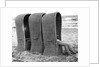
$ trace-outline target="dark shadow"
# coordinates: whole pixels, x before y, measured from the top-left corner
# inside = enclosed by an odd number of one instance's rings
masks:
[[[43,34],[42,27],[42,22],[41,24],[41,32],[42,44],[42,55],[43,55],[45,47],[44,46]],[[45,14],[45,13],[41,16],[43,17]]]
[[[30,36],[29,23],[28,19],[31,14],[27,14],[24,18],[24,25],[25,37],[26,42],[25,45],[25,50],[30,50],[31,46],[31,41]]]
[[[61,40],[61,32],[62,20],[61,15],[58,11],[56,14],[56,30],[57,34],[56,32],[57,36],[57,39]]]

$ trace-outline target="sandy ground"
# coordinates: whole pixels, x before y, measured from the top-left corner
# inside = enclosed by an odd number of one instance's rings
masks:
[[[16,30],[15,28],[12,28],[12,32],[13,30],[12,35],[12,61],[15,62],[77,62],[78,60],[78,53],[73,55],[68,56],[68,55],[54,56],[44,56],[37,53],[36,54],[32,54],[32,53],[27,51],[19,52],[16,50],[17,43],[17,39]],[[69,44],[77,51],[78,51],[78,29],[74,28],[63,28],[62,31],[62,41],[63,41]]]

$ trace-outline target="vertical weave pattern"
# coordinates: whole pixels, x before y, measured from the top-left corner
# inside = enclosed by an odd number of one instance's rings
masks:
[[[37,52],[42,53],[43,51],[43,46],[42,39],[41,30],[42,16],[45,14],[43,13],[37,13],[30,15],[29,20],[29,26],[30,30],[31,42],[31,52]]]
[[[60,54],[61,50],[60,51],[59,47],[56,42],[57,38],[60,38],[62,37],[56,37],[58,36],[56,35],[58,34],[58,35],[59,36],[59,34],[59,32],[61,33],[61,31],[58,30],[57,30],[57,26],[56,25],[56,24],[60,26],[58,26],[60,30],[61,26],[57,23],[59,21],[57,20],[62,18],[58,18],[56,17],[58,16],[62,16],[60,15],[56,15],[60,13],[57,13],[59,12],[55,13],[48,14],[44,16],[43,15],[42,22],[43,34],[44,44],[45,48],[44,51],[44,55],[56,55]],[[60,24],[62,23],[60,22],[59,22]],[[58,33],[56,32],[58,31],[60,31],[58,32]]]

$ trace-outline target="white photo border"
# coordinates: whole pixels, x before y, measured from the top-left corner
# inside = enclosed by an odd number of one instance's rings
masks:
[[[27,63],[23,62],[20,63],[16,62],[12,62],[12,58],[11,60],[12,56],[11,57],[12,53],[11,55],[12,51],[11,47],[12,48],[11,46],[13,45],[6,45],[6,48],[4,44],[9,44],[7,43],[11,44],[12,42],[11,38],[12,40],[12,30],[11,26],[12,24],[11,23],[7,23],[8,20],[11,20],[6,18],[9,17],[10,13],[7,17],[6,14],[8,13],[4,13],[8,10],[6,9],[10,10],[8,9],[16,9],[14,8],[2,8],[1,11],[1,39],[2,37],[1,44],[1,65],[4,66],[15,66],[13,65],[20,66],[18,65],[22,66],[25,65],[26,66],[30,66],[28,65],[33,66],[33,65],[36,66],[49,66],[47,65],[52,66],[67,66],[65,65],[70,66],[76,66],[74,65],[79,66],[88,66],[89,64],[90,59],[89,56],[89,51],[90,53],[89,48],[89,40],[87,40],[88,44],[87,47],[84,46],[87,51],[87,56],[83,55],[86,57],[87,57],[87,59],[86,58],[82,58],[84,56],[81,56],[82,60],[79,59],[79,62],[72,62],[73,63],[69,62],[70,63],[60,62],[60,65],[59,62],[50,63],[46,62],[47,63],[43,62],[44,63],[40,62],[42,63],[36,62],[32,63],[34,62],[27,62],[29,63],[25,62]],[[86,31],[87,29],[88,34],[85,34],[85,32],[84,35],[88,35],[85,37],[89,37],[83,40],[85,40],[89,38],[90,34],[89,36],[90,32],[89,34],[90,30],[89,32],[90,28],[89,30],[90,26],[89,28],[90,21],[89,18],[90,20],[89,16],[90,18],[90,8],[86,7],[82,8],[79,8],[79,9],[86,9],[88,11],[86,15],[85,15],[81,13],[83,15],[87,17],[88,18],[83,17],[83,18],[87,19],[86,23],[89,24],[84,27],[89,27],[87,28],[89,29],[85,28]],[[81,31],[80,28],[81,28],[84,32],[83,28],[83,27],[82,23],[80,24],[79,25],[80,29],[79,27],[78,29],[79,31],[78,32],[80,31],[82,32],[80,32],[82,35],[83,32]],[[16,8],[19,9],[34,9],[32,8]],[[80,50],[80,48],[79,46],[79,53],[78,52],[80,58],[80,52],[82,54],[80,51],[81,49],[82,51],[82,46]],[[79,15],[79,19],[82,19],[82,17],[81,15]],[[79,37],[84,38],[84,36],[80,36],[80,34],[79,34],[78,38]],[[69,7],[58,7],[61,8],[66,8],[66,9]],[[80,63],[80,61],[83,61],[83,59],[84,61],[85,62]],[[57,7],[50,7],[53,8],[59,8]],[[86,65],[83,63],[87,62]],[[86,51],[83,51],[84,54]],[[75,9],[78,9],[78,6],[77,8]],[[85,11],[86,10],[82,11],[85,12]],[[4,23],[5,21],[6,23],[7,24]],[[44,7],[39,7],[42,8]],[[78,21],[79,22],[80,22],[80,20]],[[47,8],[46,6],[45,8]],[[50,8],[49,6],[48,8]],[[83,22],[84,21],[81,21],[82,22]],[[85,61],[84,59],[86,59]],[[10,63],[9,61],[10,59]],[[84,22],[85,23],[85,20]],[[5,42],[6,41],[8,42]],[[8,48],[9,47],[11,48]]]

